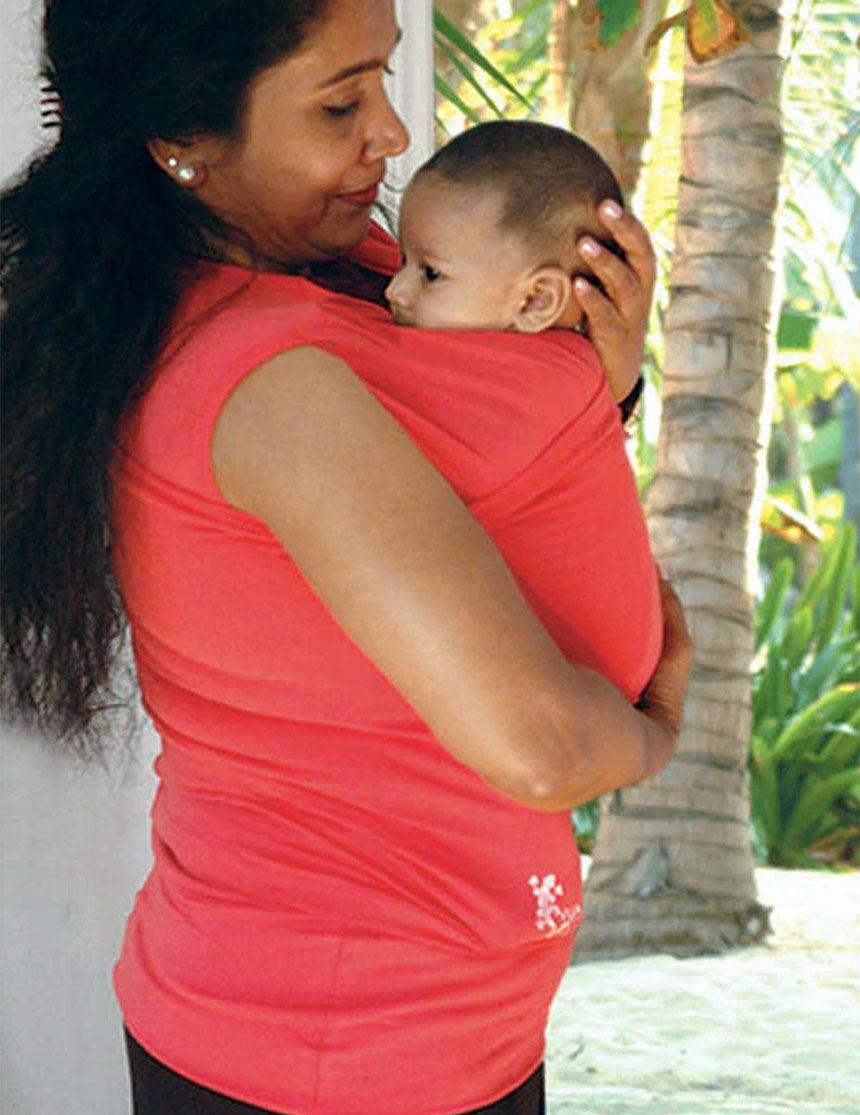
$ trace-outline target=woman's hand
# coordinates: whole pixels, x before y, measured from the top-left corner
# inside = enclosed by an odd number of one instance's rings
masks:
[[[605,370],[613,398],[619,402],[629,394],[639,377],[649,314],[655,281],[655,257],[648,234],[638,219],[611,201],[605,201],[598,207],[598,216],[626,255],[626,263],[601,246],[593,237],[583,237],[578,244],[578,249],[607,292],[603,294],[585,278],[578,278],[574,284],[575,298],[587,318],[588,335],[597,350]]]
[[[668,581],[661,576],[659,581],[664,625],[663,649],[655,671],[637,706],[647,717],[666,729],[668,746],[663,747],[649,758],[647,778],[656,773],[666,765],[674,751],[682,721],[684,703],[689,675],[693,659],[693,648],[681,603]]]

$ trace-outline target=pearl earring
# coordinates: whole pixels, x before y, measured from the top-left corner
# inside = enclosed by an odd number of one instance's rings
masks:
[[[167,165],[176,175],[179,180],[184,183],[189,183],[196,177],[197,171],[193,166],[186,165],[180,167],[178,158],[175,156],[170,156],[167,161]]]

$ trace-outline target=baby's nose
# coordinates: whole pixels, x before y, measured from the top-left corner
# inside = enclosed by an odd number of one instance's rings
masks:
[[[398,273],[392,279],[387,286],[384,293],[386,299],[393,308],[398,307],[402,308],[405,304],[405,285],[402,279],[402,273]]]
[[[395,297],[395,281],[393,278],[384,289],[384,296],[389,303],[392,303]]]

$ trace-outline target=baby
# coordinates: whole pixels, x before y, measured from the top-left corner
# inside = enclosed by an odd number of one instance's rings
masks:
[[[505,330],[536,334],[552,327],[581,328],[582,314],[572,292],[572,280],[580,274],[601,285],[585,266],[575,244],[585,233],[619,256],[623,253],[613,241],[607,240],[595,208],[604,198],[623,203],[619,186],[609,167],[589,144],[561,128],[533,122],[499,121],[473,127],[439,150],[414,176],[403,196],[398,233],[404,263],[385,291],[396,323],[421,328]]]

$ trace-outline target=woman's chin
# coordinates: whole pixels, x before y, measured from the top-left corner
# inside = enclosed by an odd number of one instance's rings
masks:
[[[370,227],[372,210],[372,206],[363,206],[361,207],[354,207],[355,211],[351,218],[344,223],[343,230],[350,241],[347,251],[353,248],[364,239]]]
[[[368,233],[371,221],[371,214],[370,207],[360,209],[356,207],[355,211],[347,220],[339,221],[336,228],[327,229],[324,235],[320,235],[316,240],[316,245],[320,251],[323,258],[332,258],[342,256],[350,253],[364,240]]]

